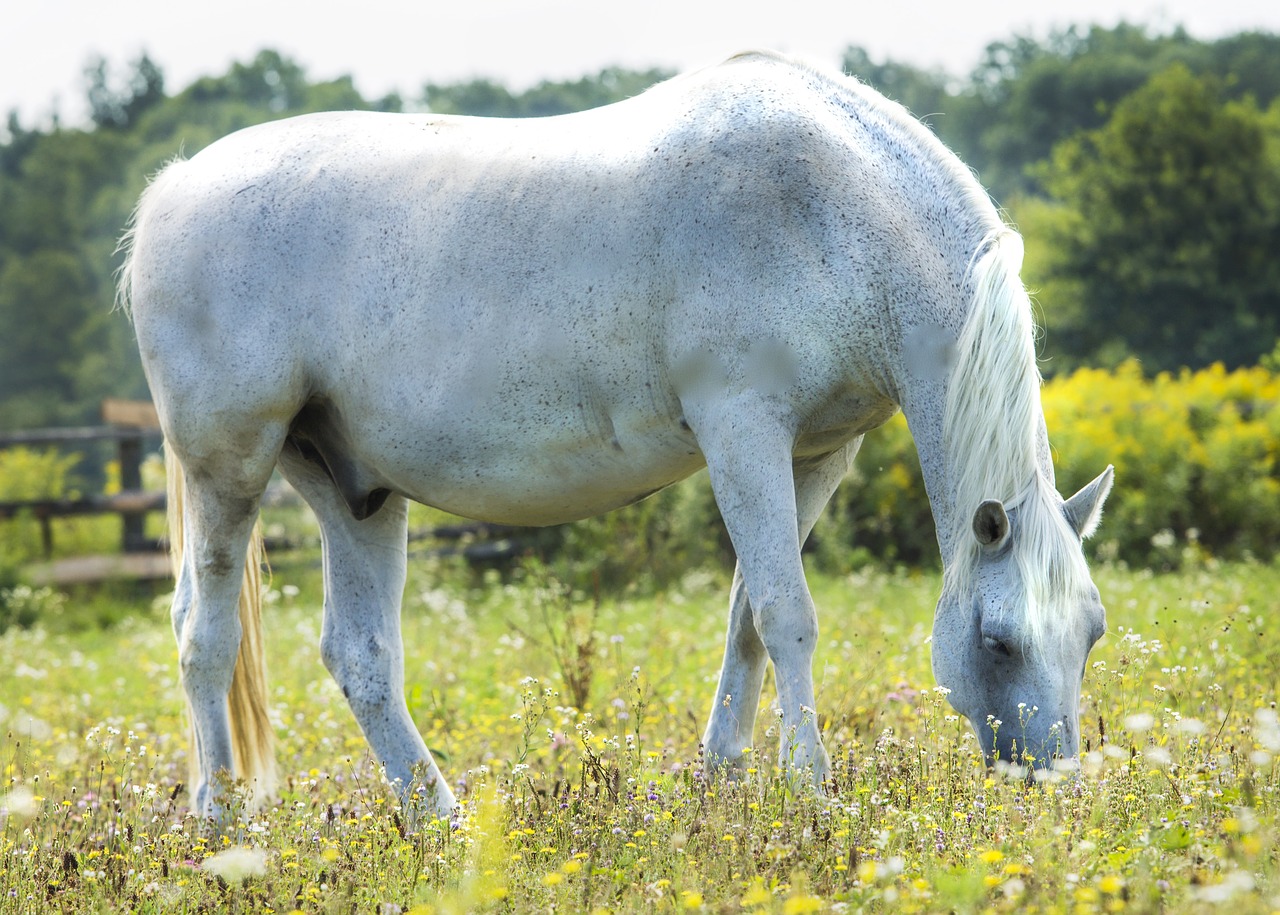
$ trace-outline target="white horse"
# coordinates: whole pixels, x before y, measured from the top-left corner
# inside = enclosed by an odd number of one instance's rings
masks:
[[[784,734],[781,762],[821,783],[830,770],[816,718],[812,664],[819,628],[801,564],[801,546],[867,433],[903,409],[918,447],[946,571],[933,634],[934,670],[955,708],[973,722],[987,756],[1035,762],[1078,755],[1078,703],[1086,655],[1104,628],[1104,612],[1081,555],[1111,483],[1110,469],[1066,503],[1057,495],[1039,397],[1029,300],[1017,276],[1022,246],[967,169],[909,114],[853,79],[814,70],[771,53],[746,53],[600,110],[534,121],[359,113],[314,114],[243,130],[162,171],[139,201],[121,282],[168,445],[185,545],[172,613],[194,734],[195,806],[210,816],[222,811],[215,775],[233,773],[269,788],[271,766],[254,583],[236,611],[260,497],[276,466],[312,506],[323,529],[326,590],[321,655],[401,797],[446,815],[456,800],[411,721],[404,699],[400,617],[408,498],[485,521],[544,526],[601,513],[640,499],[706,466],[737,556],[723,666],[703,742],[709,758],[733,766],[752,742],[766,662],[774,664]]]

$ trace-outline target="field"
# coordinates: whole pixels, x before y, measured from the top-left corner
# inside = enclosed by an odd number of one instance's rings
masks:
[[[0,911],[559,912],[1206,911],[1227,903],[1240,913],[1280,909],[1276,869],[1279,651],[1272,633],[1280,566],[1198,561],[1176,574],[1098,568],[1111,630],[1092,655],[1085,685],[1082,774],[1031,787],[980,767],[974,737],[933,686],[927,641],[937,577],[901,571],[812,577],[824,628],[815,674],[836,783],[826,799],[795,789],[773,768],[778,738],[771,709],[762,709],[753,768],[736,784],[710,779],[699,763],[698,744],[720,659],[726,582],[701,572],[657,595],[595,600],[533,570],[510,582],[424,561],[412,566],[404,617],[411,712],[466,804],[462,821],[407,833],[340,695],[318,661],[319,592],[314,569],[277,569],[265,619],[283,784],[278,804],[261,813],[244,812],[229,834],[214,834],[185,810],[186,737],[173,643],[162,598],[139,600],[140,613],[105,629],[59,622],[84,617],[48,595],[31,594],[48,622],[0,635],[0,766]]]

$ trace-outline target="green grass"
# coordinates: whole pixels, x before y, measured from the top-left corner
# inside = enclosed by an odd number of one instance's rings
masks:
[[[260,814],[243,813],[227,835],[212,834],[185,810],[186,742],[176,656],[164,609],[140,600],[138,616],[106,629],[11,629],[0,637],[0,727],[8,731],[0,748],[0,911],[608,912],[1027,911],[1207,911],[1228,900],[1238,914],[1278,908],[1275,754],[1280,754],[1280,725],[1275,710],[1280,653],[1274,636],[1280,567],[1205,563],[1170,576],[1102,567],[1095,575],[1108,606],[1110,632],[1094,652],[1085,685],[1083,777],[1028,789],[982,770],[972,734],[933,687],[927,640],[938,579],[904,572],[812,578],[824,630],[815,668],[823,726],[835,767],[835,791],[825,800],[794,790],[774,768],[777,740],[770,708],[762,708],[753,769],[737,784],[708,782],[696,747],[720,661],[726,582],[701,572],[660,595],[614,600],[569,593],[536,572],[514,583],[475,580],[448,567],[417,562],[407,590],[404,623],[411,712],[468,807],[460,829],[440,823],[408,836],[340,694],[318,661],[319,597],[313,569],[278,570],[265,615],[283,784],[279,804]]]

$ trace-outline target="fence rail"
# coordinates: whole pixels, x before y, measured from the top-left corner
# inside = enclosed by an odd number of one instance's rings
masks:
[[[77,499],[20,500],[0,502],[0,520],[12,518],[22,513],[28,513],[40,521],[42,545],[46,558],[51,556],[53,548],[52,518],[100,514],[117,514],[121,517],[122,546],[125,553],[155,552],[157,545],[145,535],[146,514],[164,509],[164,494],[143,492],[141,472],[144,442],[159,440],[161,433],[155,407],[149,402],[108,398],[102,402],[101,413],[104,425],[15,431],[0,434],[0,448],[40,445],[79,445],[105,441],[116,442],[122,492],[108,496],[93,496]]]
[[[46,583],[66,584],[97,581],[109,578],[160,578],[170,574],[163,543],[145,536],[146,515],[166,510],[165,493],[142,490],[141,465],[145,442],[161,438],[154,409],[149,403],[112,400],[103,403],[103,417],[108,425],[43,429],[0,433],[0,448],[48,445],[74,446],[102,442],[117,442],[123,490],[110,495],[93,495],[70,499],[31,499],[0,502],[0,522],[26,516],[39,521],[45,562],[35,572]],[[474,522],[410,531],[410,544],[432,541],[437,545],[415,549],[415,555],[464,555],[469,561],[483,563],[508,561],[524,549],[527,529]],[[53,519],[116,513],[122,520],[122,555],[77,557],[54,561]],[[306,545],[287,538],[268,538],[268,549],[287,550]]]

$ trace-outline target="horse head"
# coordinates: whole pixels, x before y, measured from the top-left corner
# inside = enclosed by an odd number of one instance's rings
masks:
[[[1082,570],[1081,541],[1094,531],[1113,478],[1110,468],[1066,501],[1051,492],[1070,540],[1060,544],[1063,551],[1076,551],[1074,556],[1043,555],[1043,549],[1021,549],[1031,523],[1023,507],[1007,506],[996,500],[983,501],[972,513],[973,565],[962,587],[945,587],[935,615],[932,644],[933,669],[954,708],[968,718],[978,737],[988,766],[1004,763],[1027,767],[1032,772],[1075,763],[1079,755],[1079,702],[1088,653],[1105,630],[1105,613],[1097,590],[1085,571],[1083,576],[1042,576],[1041,581],[1069,582],[1063,593],[1048,595],[1027,580],[1048,564],[1069,562]]]

